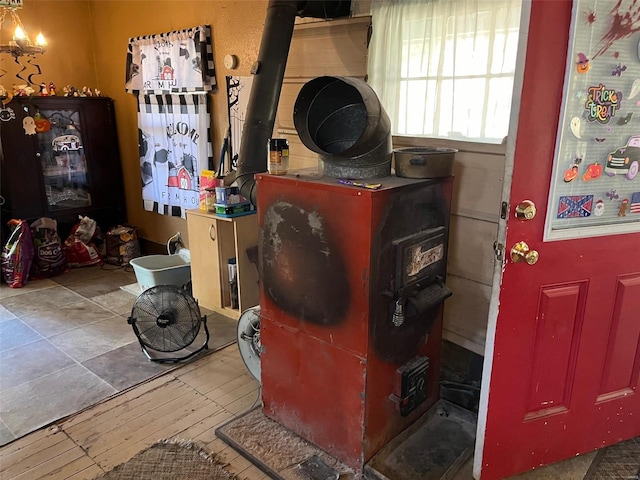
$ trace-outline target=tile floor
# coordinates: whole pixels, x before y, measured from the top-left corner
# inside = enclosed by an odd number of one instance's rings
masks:
[[[22,289],[13,289],[4,284],[0,287],[0,446],[5,444],[53,421],[79,411],[143,381],[174,369],[175,365],[150,362],[141,351],[137,338],[126,321],[136,297],[119,288],[136,282],[135,274],[131,271],[107,265],[72,270],[58,277],[30,282]],[[203,311],[208,317],[208,325],[212,335],[208,348],[214,349],[235,339],[235,322],[215,313]],[[192,347],[201,346],[202,330]]]

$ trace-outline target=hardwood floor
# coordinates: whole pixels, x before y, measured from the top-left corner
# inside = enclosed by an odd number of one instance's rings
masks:
[[[129,459],[138,452],[160,439],[167,438],[195,440],[228,464],[228,469],[239,475],[241,479],[254,480],[269,478],[214,434],[216,427],[250,408],[258,398],[258,384],[247,372],[235,344],[224,349],[204,357],[60,421],[53,425],[39,430],[0,448],[0,479],[92,479]]]

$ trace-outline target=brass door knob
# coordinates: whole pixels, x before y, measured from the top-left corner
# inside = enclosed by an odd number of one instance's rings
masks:
[[[519,263],[523,261],[530,265],[534,265],[539,260],[539,253],[535,250],[531,250],[526,242],[522,241],[515,244],[512,248],[510,253],[512,261],[515,263]]]
[[[534,218],[536,214],[536,209],[535,204],[529,200],[525,200],[516,206],[515,214],[516,218],[523,220],[530,220]]]

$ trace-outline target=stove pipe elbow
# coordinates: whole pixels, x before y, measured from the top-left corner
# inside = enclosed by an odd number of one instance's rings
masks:
[[[374,90],[363,80],[357,78],[324,76],[313,79],[303,86],[296,100],[294,108],[294,125],[303,144],[311,150],[317,153],[325,176],[339,178],[365,179],[389,176],[391,172],[392,142],[390,120]]]

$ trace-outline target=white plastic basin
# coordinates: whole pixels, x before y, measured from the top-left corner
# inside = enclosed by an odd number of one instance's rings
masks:
[[[182,286],[188,282],[191,277],[190,264],[183,258],[179,255],[150,255],[136,258],[131,260],[130,263],[133,267],[136,277],[138,283],[142,292],[156,285],[171,285]]]

